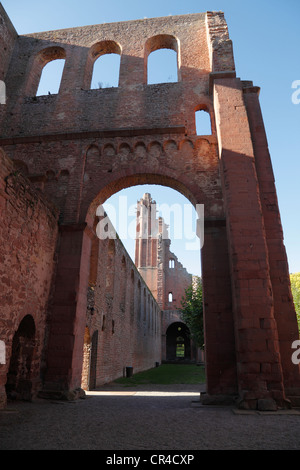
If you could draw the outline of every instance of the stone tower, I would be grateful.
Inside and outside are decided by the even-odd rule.
[[[181,305],[181,299],[184,294],[185,288],[192,284],[192,275],[188,273],[179,261],[176,255],[170,251],[171,241],[168,234],[168,227],[161,216],[157,218],[156,213],[156,201],[154,201],[149,193],[145,193],[143,197],[137,202],[136,246],[135,255],[135,263],[140,273],[153,294],[162,310],[178,310]]]
[[[156,204],[149,193],[145,193],[137,203],[136,242],[135,262],[139,272],[154,296],[161,310],[162,356],[162,360],[196,360],[196,349],[191,341],[188,328],[182,321],[180,312],[181,300],[185,293],[185,289],[192,284],[192,277],[178,260],[177,256],[170,250],[171,241],[168,232],[168,228],[162,217],[157,217]],[[184,351],[181,357],[175,356],[181,347]]]

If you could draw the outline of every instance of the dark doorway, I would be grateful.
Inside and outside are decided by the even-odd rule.
[[[166,357],[167,361],[176,361],[180,362],[184,360],[190,360],[191,358],[190,332],[188,328],[184,323],[180,322],[175,322],[170,325],[167,330],[166,335]]]
[[[32,387],[31,374],[32,362],[35,344],[35,324],[32,316],[26,315],[21,322],[18,329],[14,335],[12,345],[12,350],[9,369],[7,374],[6,393],[8,399],[16,399],[30,401],[32,397]]]

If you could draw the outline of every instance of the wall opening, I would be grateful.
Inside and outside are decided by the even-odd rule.
[[[151,53],[148,58],[148,79],[147,83],[151,84],[170,83],[179,81],[178,80],[177,52],[169,49],[160,49]]]
[[[119,85],[120,64],[121,58],[121,47],[117,42],[110,40],[105,40],[97,43],[92,46],[89,52],[86,70],[84,80],[84,88],[97,89],[112,87],[118,87]]]
[[[116,53],[111,53],[100,56],[94,63],[92,79],[91,85],[91,89],[100,89],[114,87],[119,87],[120,59],[120,55]]]
[[[168,229],[168,234],[171,241],[170,249],[178,258],[187,271],[197,276],[201,276],[200,240],[197,235],[197,213],[190,201],[182,194],[178,191],[167,186],[161,186],[157,184],[142,184],[122,189],[115,193],[103,203],[103,207],[129,255],[134,262],[137,261],[135,257],[136,243],[136,229],[137,203],[145,193],[149,193],[156,202],[157,217],[162,216],[169,228]],[[175,260],[170,258],[167,265],[170,269],[175,268]]]
[[[191,360],[191,347],[190,332],[188,327],[184,323],[180,322],[174,322],[167,328],[166,335],[166,359],[170,361]]]
[[[37,91],[36,96],[39,96],[51,94],[58,94],[59,92],[61,81],[62,76],[65,63],[65,59],[54,59],[47,63],[43,68]]]
[[[180,80],[180,62],[178,41],[174,36],[162,34],[150,38],[146,41],[145,48],[145,55],[144,78],[145,83],[150,84],[166,83],[171,82],[176,82]]]
[[[104,238],[103,243],[107,250],[107,254],[103,254],[105,268],[100,270],[103,274],[103,291],[99,297],[99,306],[101,306],[101,318],[106,324],[106,330],[99,331],[99,344],[101,344],[101,352],[105,348],[113,350],[120,342],[129,340],[126,352],[122,357],[116,357],[112,355],[112,361],[108,364],[105,357],[98,357],[97,386],[113,374],[117,374],[117,368],[126,365],[133,365],[136,369],[144,366],[144,360],[140,352],[145,347],[145,356],[158,355],[156,360],[161,361],[163,343],[163,361],[166,356],[165,337],[166,323],[162,324],[164,317],[163,309],[166,309],[167,323],[172,318],[180,318],[177,310],[175,299],[180,300],[180,290],[173,289],[173,283],[182,275],[177,272],[177,258],[166,250],[163,269],[167,272],[169,268],[169,261],[172,270],[170,282],[159,284],[160,274],[155,268],[147,272],[143,271],[144,264],[140,264],[141,270],[131,269],[130,261],[124,258],[117,242]],[[143,213],[140,203],[141,198],[148,194],[150,204],[154,198],[157,203],[157,222],[161,225],[159,219],[161,208],[163,217],[170,218],[170,234],[174,243],[174,251],[187,270],[195,275],[199,274],[200,266],[200,242],[195,232],[195,241],[199,242],[193,251],[184,246],[192,240],[185,240],[186,226],[190,221],[189,217],[192,212],[197,220],[197,213],[189,199],[177,190],[157,184],[127,185],[122,189],[116,185],[112,188],[106,187],[99,194],[91,207],[91,221],[101,201],[104,209],[98,211],[99,219],[103,225],[108,223],[100,214],[105,213],[109,218],[126,250],[134,263],[137,237],[136,228],[138,223],[137,212]],[[182,360],[188,357],[188,345],[183,341],[176,343],[176,338],[183,335],[176,332],[173,355],[174,359]],[[158,250],[164,250],[165,244],[160,244],[153,238],[154,243],[149,246],[147,261],[153,261],[157,262]],[[199,267],[190,269],[182,258],[183,251],[195,264]],[[112,267],[110,257],[114,246],[116,257],[115,269]],[[182,225],[180,229],[174,230],[173,220],[179,221]],[[114,271],[116,284],[114,294],[110,289],[114,283],[111,276]],[[138,336],[132,326],[133,318],[136,320]],[[177,210],[177,205],[181,207],[182,217],[178,217]],[[163,303],[154,303],[160,295],[163,299]],[[124,299],[124,280],[126,276],[126,290]],[[151,289],[150,285],[155,288],[151,291],[152,297],[145,284]],[[172,303],[168,304],[168,292]],[[135,273],[137,277],[134,291]],[[185,205],[189,206],[191,210],[186,210]],[[135,298],[131,297],[135,291]]]
[[[35,345],[35,324],[31,315],[26,315],[23,319],[14,335],[12,343],[12,349],[9,368],[7,375],[6,392],[8,400],[11,399],[16,399],[30,401],[32,397],[32,363]]]
[[[184,339],[182,336],[178,336],[176,339],[176,358],[184,358],[185,354],[185,348]]]
[[[48,47],[38,52],[33,61],[30,72],[28,75],[25,91],[26,96],[30,96],[31,97],[59,93],[66,57],[66,51],[61,47],[53,46],[55,47]]]
[[[197,110],[195,113],[195,120],[196,134],[199,135],[211,135],[212,131],[211,128],[211,121],[209,113],[205,110]]]

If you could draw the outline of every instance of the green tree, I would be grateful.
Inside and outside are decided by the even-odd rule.
[[[185,289],[185,294],[182,299],[181,304],[181,316],[182,320],[188,327],[191,333],[191,337],[194,342],[198,347],[203,348],[204,342],[203,315],[202,288],[201,277],[195,276],[194,280],[192,285]]]
[[[300,272],[292,274],[290,274],[291,287],[295,308],[297,317],[299,332],[300,330]]]

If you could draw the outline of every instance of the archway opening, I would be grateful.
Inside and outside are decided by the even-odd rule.
[[[195,112],[195,120],[196,134],[199,135],[211,135],[212,132],[210,115],[209,115],[208,111],[207,111],[203,109],[200,109]]]
[[[180,80],[180,59],[179,42],[175,36],[166,34],[161,34],[152,37],[147,40],[145,46],[145,50],[144,79],[146,84],[155,84],[171,82],[176,82]]]
[[[65,63],[65,59],[53,59],[44,66],[42,72],[36,96],[39,96],[51,94],[58,94],[59,92],[61,81],[62,76]]]
[[[157,184],[143,184],[131,185],[132,179],[126,178],[121,181],[117,181],[111,186],[107,185],[92,203],[87,218],[94,228],[96,223],[92,220],[92,212],[98,223],[95,233],[102,221],[104,238],[98,237],[98,274],[95,275],[95,261],[90,261],[93,268],[93,284],[95,288],[95,299],[93,316],[88,312],[90,332],[100,324],[99,339],[95,355],[97,365],[94,388],[117,378],[130,366],[136,372],[145,370],[143,355],[158,354],[147,362],[148,369],[165,360],[165,325],[170,321],[180,321],[181,296],[185,293],[180,276],[184,271],[184,280],[189,279],[185,287],[191,284],[193,275],[201,276],[200,242],[196,230],[198,214],[186,195],[192,196],[179,184],[172,181],[177,189]],[[172,250],[165,258],[163,268],[165,279],[163,287],[158,287],[157,280],[163,273],[158,266],[159,250],[153,236],[149,243],[149,255],[147,263],[142,264],[137,262],[137,229],[139,217],[140,204],[145,202],[145,198],[155,203],[154,216],[160,227],[163,220],[167,227],[167,237],[160,253]],[[191,361],[191,348],[186,333],[186,327],[182,321],[184,335],[178,334],[174,357],[179,361]],[[145,175],[145,180],[153,181],[152,175]],[[120,350],[124,351],[121,355],[116,353]],[[172,292],[172,302],[168,296]],[[115,237],[110,238],[114,231]],[[98,212],[99,207],[103,208]]]
[[[178,74],[177,55],[176,51],[169,49],[158,49],[150,54],[148,58],[148,84],[172,83],[178,81]]]
[[[26,315],[23,319],[14,335],[12,343],[12,348],[9,369],[7,374],[6,391],[8,400],[15,399],[30,401],[32,397],[32,363],[35,345],[35,332],[36,330],[34,321],[31,315]]]
[[[180,322],[175,322],[170,325],[167,329],[166,334],[166,360],[169,361],[174,362],[191,361],[191,347],[190,332],[188,328],[184,323]]]
[[[97,89],[115,87],[119,87],[119,78],[121,58],[121,54],[122,52],[121,47],[117,42],[110,40],[105,40],[94,44],[90,49],[88,59],[85,78],[85,87],[93,89]]]
[[[200,255],[201,243],[197,233],[197,225],[198,215],[191,201],[177,189],[157,184],[139,184],[118,190],[103,203],[103,209],[110,219],[111,223],[133,261],[135,261],[136,242],[137,204],[144,194],[149,194],[155,204],[156,216],[162,218],[167,226],[167,231],[166,235],[170,240],[170,248],[175,254],[184,267],[192,274],[197,276],[201,276],[201,257]],[[166,260],[167,267],[172,271],[175,267],[175,259],[172,257]]]
[[[109,53],[101,56],[95,61],[94,65],[91,85],[91,89],[100,89],[114,87],[119,87],[120,56],[118,53]]]

